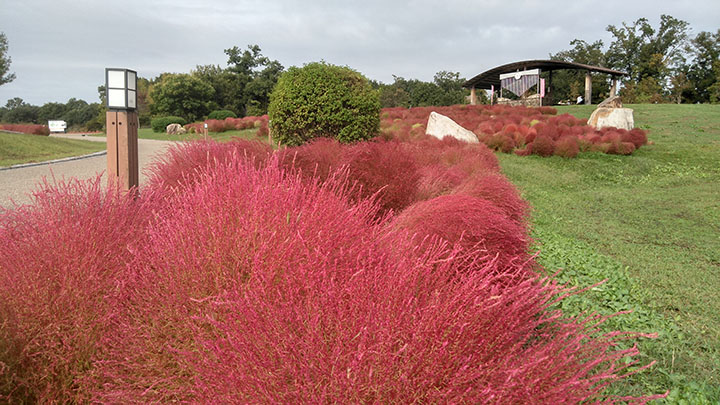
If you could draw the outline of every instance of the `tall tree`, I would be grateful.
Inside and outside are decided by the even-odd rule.
[[[688,81],[692,84],[683,93],[686,102],[706,102],[711,101],[711,92],[717,87],[718,77],[720,73],[720,29],[715,33],[701,31],[695,38],[690,41],[690,45],[687,49],[691,59],[685,70]]]
[[[233,77],[230,89],[230,95],[232,102],[232,110],[241,115],[246,115],[249,108],[253,114],[266,113],[269,100],[269,94],[285,68],[277,61],[272,60],[262,55],[259,45],[250,45],[243,51],[236,46],[225,50],[228,57],[228,71],[232,73]]]
[[[613,40],[606,54],[609,67],[629,72],[631,81],[637,84],[635,96],[638,101],[649,101],[663,95],[656,93],[669,86],[669,80],[681,68],[688,37],[689,23],[667,15],[662,15],[660,25],[657,29],[653,28],[646,18],[641,18],[629,25],[623,21],[621,28],[611,25],[606,28],[613,36]],[[647,94],[648,90],[655,94]]]
[[[8,74],[11,62],[11,58],[7,55],[8,49],[8,44],[6,35],[0,31],[0,85],[6,84],[13,81],[16,77],[14,73],[9,73]]]
[[[604,43],[600,40],[590,43],[580,39],[576,39],[570,42],[571,49],[563,51],[550,55],[550,59],[554,60],[579,63],[596,66],[606,66],[606,58],[603,49]],[[553,72],[552,81],[552,95],[555,101],[568,100],[574,100],[579,96],[584,96],[585,75],[585,71],[564,69]],[[596,74],[592,76],[592,99],[597,100],[601,100],[605,98],[609,95],[609,83],[607,75]]]
[[[214,93],[214,89],[209,84],[190,74],[163,74],[158,81],[152,87],[150,95],[153,102],[152,109],[154,115],[171,115],[183,117],[189,121],[194,121],[202,118],[210,112]]]

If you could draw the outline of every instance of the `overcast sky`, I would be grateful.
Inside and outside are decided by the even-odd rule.
[[[6,34],[16,80],[0,87],[0,105],[17,96],[37,106],[52,101],[65,102],[71,97],[98,102],[97,87],[104,84],[104,67],[123,67],[137,70],[141,77],[152,78],[163,72],[189,72],[198,65],[217,64],[225,67],[227,60],[223,50],[235,46],[260,45],[263,54],[287,67],[320,60],[352,67],[371,79],[391,83],[393,75],[430,81],[439,70],[458,72],[466,79],[498,65],[526,59],[546,59],[548,55],[569,48],[569,42],[576,38],[592,42],[601,38],[608,45],[611,38],[605,27],[646,17],[657,28],[662,13],[690,22],[691,34],[720,29],[720,0],[571,1],[457,0],[424,1],[367,0],[360,2],[317,0],[292,1],[288,0],[115,0],[0,0],[0,31]]]

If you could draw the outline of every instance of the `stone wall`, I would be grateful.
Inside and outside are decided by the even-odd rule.
[[[505,98],[497,98],[496,104],[504,105],[519,106],[536,107],[540,107],[542,99],[539,94],[535,94],[519,100],[512,100]]]

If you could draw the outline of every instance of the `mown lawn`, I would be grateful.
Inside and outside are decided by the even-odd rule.
[[[106,145],[102,143],[87,141],[66,139],[34,135],[9,133],[0,131],[0,167],[4,167],[24,163],[39,162],[68,157],[82,155],[105,150]]]
[[[621,310],[634,310],[632,314],[619,316],[608,321],[606,328],[660,333],[658,339],[642,339],[639,346],[649,360],[658,360],[652,368],[631,378],[629,382],[636,391],[658,393],[670,389],[669,403],[683,399],[695,403],[718,403],[720,399],[720,105],[630,105],[634,110],[636,126],[648,130],[651,144],[641,148],[631,156],[617,156],[594,153],[581,154],[577,159],[526,157],[498,154],[503,171],[533,206],[533,235],[540,250],[539,260],[550,272],[560,269],[559,278],[571,284],[585,286],[607,279],[606,283],[567,301],[562,307],[567,311],[595,310],[608,314]],[[592,106],[559,107],[559,112],[587,118],[593,110]]]
[[[193,133],[189,133],[181,135],[169,135],[163,132],[153,132],[151,128],[140,128],[138,131],[138,137],[141,139],[166,140],[173,141],[185,141],[198,139],[202,139],[205,137],[201,134]],[[252,140],[267,140],[266,136],[260,138],[256,136],[257,129],[251,128],[252,129],[240,130],[235,130],[223,132],[209,132],[208,137],[218,141],[227,141],[235,137]],[[105,136],[105,134],[103,133],[98,136]]]

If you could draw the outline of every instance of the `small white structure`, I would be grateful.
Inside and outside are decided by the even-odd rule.
[[[441,139],[446,136],[450,136],[469,143],[479,143],[477,136],[471,131],[464,128],[448,117],[437,113],[433,111],[430,114],[427,125],[426,134]]]
[[[49,120],[48,123],[48,127],[50,132],[53,133],[63,133],[65,132],[67,127],[67,123],[65,121],[61,120]]]

